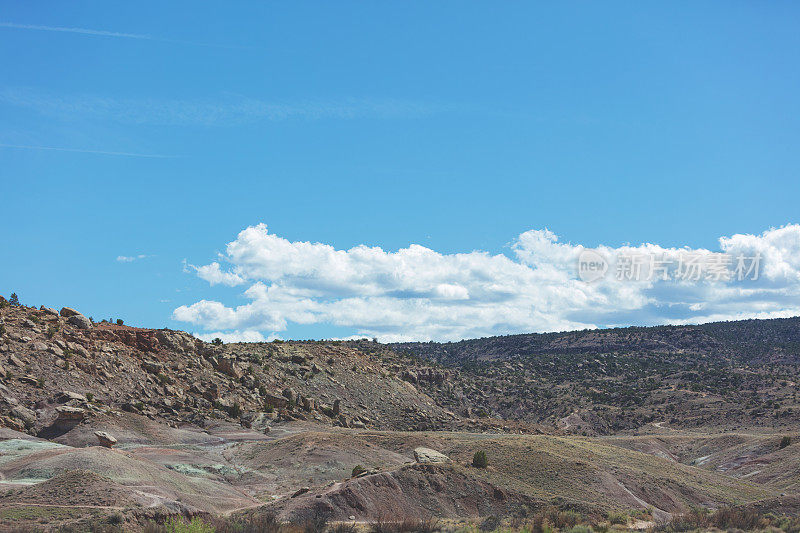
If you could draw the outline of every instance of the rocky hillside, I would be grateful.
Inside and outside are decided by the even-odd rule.
[[[437,404],[370,351],[372,342],[362,345],[324,342],[233,344],[215,346],[178,331],[142,329],[107,323],[94,323],[75,310],[12,306],[3,301],[0,305],[0,423],[9,428],[52,439],[88,417],[123,411],[166,420],[174,425],[189,423],[202,427],[213,419],[230,419],[264,431],[273,423],[284,420],[303,420],[354,428],[426,429],[462,426],[462,419]]]
[[[487,416],[536,422],[568,431],[589,434],[606,434],[656,423],[687,427],[741,427],[794,428],[800,421],[797,386],[800,375],[800,318],[769,320],[753,320],[690,326],[632,328],[484,338],[451,343],[407,343],[390,345],[395,350],[408,356],[408,360],[437,364],[452,377],[445,386],[420,381],[422,388],[446,407],[465,416]]]
[[[488,338],[451,343],[412,343],[385,345],[365,340],[347,342],[327,341],[209,344],[180,331],[143,329],[103,322],[96,324],[75,310],[13,306],[2,300],[0,312],[0,424],[49,439],[92,415],[122,411],[201,427],[215,419],[228,419],[265,432],[276,421],[304,420],[344,427],[407,430],[470,428],[525,432],[568,432],[591,435],[633,430],[655,423],[675,427],[762,427],[776,430],[800,426],[797,385],[800,374],[800,319],[749,321],[677,327],[633,328]]]
[[[369,341],[208,344],[184,332],[136,328],[91,320],[70,307],[57,310],[14,305],[0,301],[0,530],[44,524],[83,531],[101,523],[132,531],[179,515],[267,520],[270,515],[299,524],[318,514],[334,520],[379,521],[390,512],[403,511],[402,519],[429,516],[480,521],[489,516],[523,516],[548,507],[601,516],[618,509],[635,509],[636,516],[662,519],[697,506],[716,507],[739,503],[791,510],[797,498],[796,421],[796,373],[793,332],[773,328],[794,326],[795,322],[743,322],[740,336],[732,329],[611,330],[515,339],[485,339],[445,345],[432,343],[390,346]],[[733,433],[714,429],[727,424],[760,426],[756,431]],[[574,437],[568,433],[617,434],[594,438]],[[479,450],[489,458],[483,466],[472,461]]]

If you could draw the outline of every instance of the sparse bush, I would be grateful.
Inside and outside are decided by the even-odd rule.
[[[282,525],[274,513],[260,513],[234,519],[232,518],[218,518],[212,521],[217,533],[275,533],[288,532],[290,529]]]
[[[567,531],[570,533],[593,533],[593,529],[591,527],[584,525],[577,525],[572,527],[572,528]]]
[[[376,521],[371,526],[370,533],[432,533],[440,531],[439,522],[431,516],[420,518],[403,517],[399,518],[381,513]]]
[[[748,509],[722,508],[709,516],[709,521],[713,526],[725,530],[739,529],[740,530],[750,531],[758,529],[764,529],[768,526],[768,522],[766,518],[762,518],[755,510]]]
[[[488,460],[485,451],[476,451],[472,460],[472,465],[477,468],[486,468],[488,464]]]
[[[500,518],[494,515],[490,515],[484,519],[479,526],[479,531],[492,532],[496,530],[500,527],[501,523]]]
[[[354,523],[339,523],[330,528],[330,533],[357,533],[358,529]]]
[[[321,508],[317,507],[313,509],[310,515],[306,516],[298,525],[302,528],[303,533],[324,533],[327,528],[329,518],[329,514]]]
[[[85,396],[86,396],[88,402],[92,402],[94,398],[94,397],[93,393],[89,392],[87,392]]]
[[[361,464],[357,465],[353,468],[351,473],[351,477],[355,477],[365,472],[366,472],[366,470]]]
[[[215,533],[216,530],[214,526],[205,522],[198,517],[194,517],[188,522],[180,517],[174,517],[161,524],[151,522],[146,525],[144,529],[144,533]]]
[[[233,404],[228,411],[230,416],[233,418],[238,418],[241,416],[242,412],[241,406],[238,402],[234,402]]]
[[[610,511],[607,515],[608,521],[613,525],[617,524],[620,525],[626,525],[629,520],[628,514],[620,511]]]
[[[564,510],[557,513],[552,524],[559,529],[570,529],[581,523],[586,521],[586,517],[574,510]]]
[[[789,436],[783,436],[781,440],[779,445],[780,449],[782,449],[788,447],[791,443],[791,437]]]
[[[223,342],[221,338],[217,337],[212,340],[212,344],[216,346],[220,346],[223,345]]]
[[[124,324],[124,323],[123,319],[119,318],[116,320],[116,324],[119,326],[123,326]]]

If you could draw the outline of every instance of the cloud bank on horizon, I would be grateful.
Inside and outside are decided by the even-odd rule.
[[[663,279],[659,276],[631,279],[619,270],[589,284],[578,277],[578,257],[587,249],[579,244],[563,243],[549,230],[529,230],[511,242],[509,255],[479,251],[446,255],[416,244],[393,252],[363,244],[344,251],[323,243],[293,242],[268,232],[267,225],[261,224],[243,229],[218,260],[202,266],[187,264],[187,269],[213,286],[244,287],[243,294],[250,302],[233,308],[215,300],[203,300],[174,309],[173,318],[204,330],[202,338],[220,337],[227,341],[257,341],[275,338],[293,324],[330,324],[353,330],[353,337],[375,337],[384,342],[411,340],[449,340],[507,334],[635,325],[679,324],[750,318],[773,318],[800,315],[800,225],[794,224],[768,230],[759,235],[740,234],[719,238],[720,250],[665,248],[652,244],[594,248],[602,256],[619,260],[611,266],[619,268],[620,257],[655,257],[678,263],[689,257],[713,260],[721,256],[758,258],[759,268],[741,279]]]

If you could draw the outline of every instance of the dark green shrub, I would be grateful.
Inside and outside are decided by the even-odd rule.
[[[9,301],[10,305],[15,306],[19,306],[20,304],[18,296],[15,292],[10,295]]]
[[[223,344],[223,343],[222,339],[217,337],[212,340],[212,344],[216,346],[219,346]]]
[[[351,477],[355,477],[365,472],[366,472],[366,470],[361,464],[355,466],[352,470]]]
[[[607,516],[608,521],[612,524],[627,525],[629,516],[626,513],[619,511],[610,511]]]
[[[472,465],[477,468],[486,468],[488,464],[488,460],[485,451],[477,451],[474,455],[472,461]]]
[[[116,321],[116,324],[120,326],[124,325],[124,323],[123,319],[118,318]]]
[[[779,447],[781,449],[785,448],[791,444],[791,437],[789,436],[783,436],[780,443]]]

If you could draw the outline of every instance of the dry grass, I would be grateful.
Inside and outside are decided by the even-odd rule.
[[[395,516],[381,515],[376,522],[371,525],[371,533],[433,533],[440,530],[440,526],[439,521],[431,516],[420,518],[413,518],[405,516],[401,517]]]
[[[800,518],[778,515],[771,513],[763,514],[751,509],[727,507],[713,512],[698,508],[694,509],[687,513],[675,516],[668,522],[659,525],[654,529],[658,532],[677,533],[691,531],[717,529],[725,530],[758,531],[770,530],[791,533],[800,533]]]

